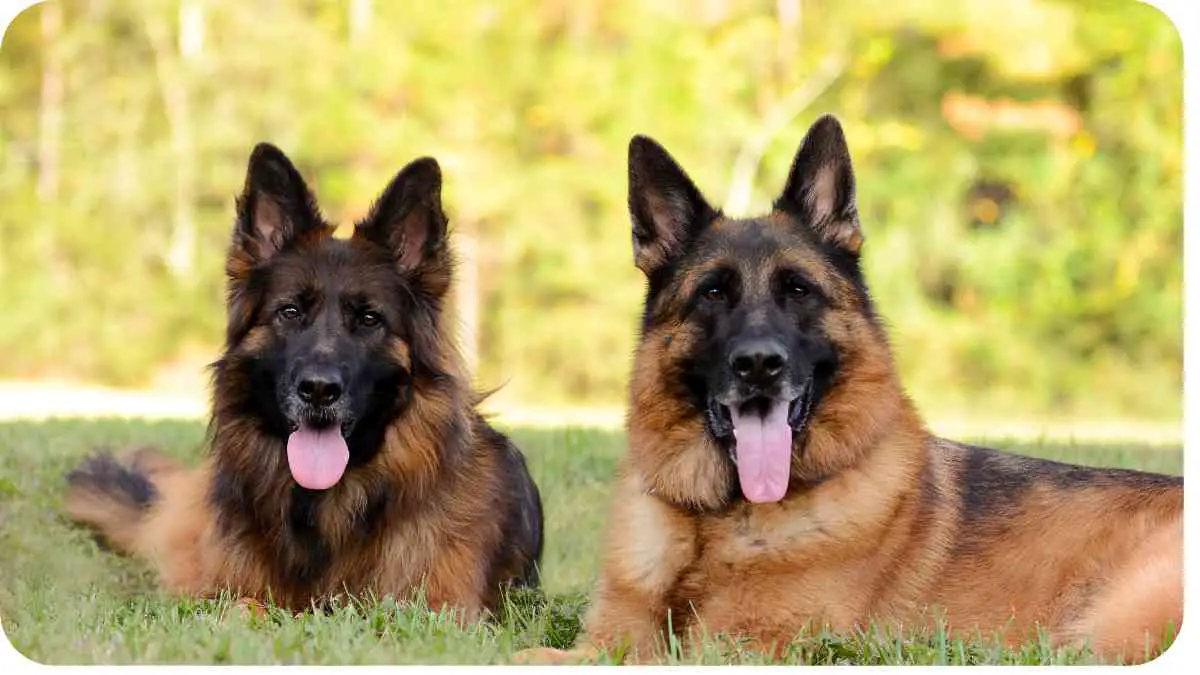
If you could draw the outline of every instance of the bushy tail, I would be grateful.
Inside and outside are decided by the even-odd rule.
[[[140,450],[123,462],[105,450],[87,458],[75,469],[67,475],[68,489],[65,501],[66,512],[75,520],[95,528],[109,545],[125,552],[132,552],[144,514],[159,496],[153,478],[161,473],[176,469],[177,465],[172,459],[150,450]]]

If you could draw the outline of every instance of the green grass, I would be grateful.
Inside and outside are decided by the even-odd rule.
[[[461,628],[445,616],[390,600],[359,600],[326,614],[295,617],[273,610],[266,618],[219,620],[229,600],[195,601],[159,592],[148,568],[139,562],[100,550],[87,532],[70,525],[61,515],[64,473],[95,445],[154,444],[182,457],[198,456],[204,428],[195,422],[59,422],[0,424],[0,623],[17,650],[38,662],[60,664],[117,663],[293,663],[297,664],[504,663],[514,651],[535,645],[568,646],[574,640],[595,573],[608,502],[608,484],[624,445],[621,434],[571,429],[549,431],[509,430],[526,453],[544,499],[547,522],[542,591],[514,594],[497,620]],[[1043,664],[1089,662],[1087,653],[1056,652],[1041,642],[1010,651],[985,638],[967,642],[950,639],[941,631],[897,637],[874,630],[862,635],[815,635],[796,641],[785,663],[955,664],[974,663]],[[1138,468],[1178,474],[1182,467],[1182,448],[1046,444],[1024,445],[992,441],[991,446],[1083,464]],[[687,663],[760,663],[763,658],[727,641],[712,640],[697,654],[673,654],[672,661]]]

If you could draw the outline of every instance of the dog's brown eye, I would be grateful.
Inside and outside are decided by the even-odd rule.
[[[300,314],[300,310],[294,305],[289,304],[281,307],[277,312],[281,319],[290,321],[299,318]]]
[[[812,295],[812,287],[806,279],[796,274],[787,274],[782,279],[781,285],[784,292],[791,298],[795,300],[799,300]]]
[[[381,315],[376,312],[370,311],[360,313],[358,320],[360,325],[368,328],[375,327],[381,324],[382,320]]]
[[[725,300],[726,294],[722,288],[714,286],[704,290],[702,297],[706,300],[712,302],[719,302]]]

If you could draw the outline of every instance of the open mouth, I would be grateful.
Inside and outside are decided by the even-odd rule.
[[[711,399],[707,412],[708,425],[714,436],[727,442],[731,458],[737,467],[740,486],[744,496],[752,502],[778,502],[787,493],[794,436],[804,431],[812,413],[812,379],[803,385],[798,396],[789,400],[755,396],[730,407]]]
[[[313,415],[300,422],[293,422],[287,442],[287,455],[289,469],[294,480],[302,487],[312,490],[326,490],[337,484],[345,473],[349,460],[349,452],[346,440],[351,425],[348,421],[338,424],[336,418],[331,415]]]

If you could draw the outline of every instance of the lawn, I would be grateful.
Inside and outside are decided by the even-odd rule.
[[[100,550],[88,533],[68,524],[60,514],[64,472],[95,445],[155,444],[182,457],[195,457],[199,453],[205,429],[198,422],[57,422],[0,424],[0,623],[17,650],[38,662],[58,664],[121,663],[353,664],[426,663],[505,663],[514,651],[539,644],[565,646],[573,642],[597,566],[598,548],[607,508],[607,486],[624,445],[621,434],[589,430],[509,430],[526,453],[546,504],[546,534],[542,590],[512,596],[500,618],[462,629],[442,616],[390,601],[362,600],[329,613],[296,617],[273,611],[266,617],[219,620],[229,600],[198,602],[159,593],[149,570],[140,563]],[[939,633],[896,637],[875,633],[846,636],[813,635],[797,641],[786,663],[1088,663],[1088,654],[1056,652],[1038,643],[1010,652],[983,638],[973,642],[954,641]],[[1182,469],[1182,448],[1132,445],[1021,444],[993,441],[990,445],[1027,454],[1093,465],[1130,467],[1179,474]],[[676,662],[757,663],[763,659],[732,644],[713,643],[699,654],[674,655]]]

